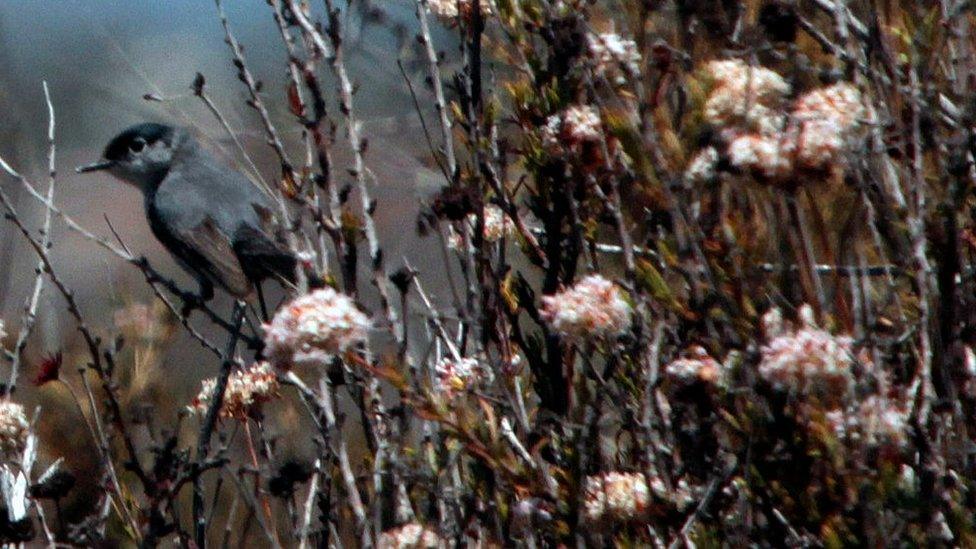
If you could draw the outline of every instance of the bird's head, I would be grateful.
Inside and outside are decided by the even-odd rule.
[[[166,125],[151,123],[144,123],[130,127],[113,138],[104,149],[101,161],[76,168],[76,172],[81,173],[104,170],[119,178],[140,188],[145,189],[156,184],[166,175],[173,160],[174,154],[179,142],[177,129]]]

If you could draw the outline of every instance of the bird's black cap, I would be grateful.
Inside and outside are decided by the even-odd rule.
[[[161,140],[169,142],[172,138],[174,131],[172,127],[166,125],[154,123],[143,123],[128,128],[114,138],[106,147],[103,153],[103,159],[110,161],[118,161],[126,157],[133,143],[140,139],[146,144],[152,144]]]

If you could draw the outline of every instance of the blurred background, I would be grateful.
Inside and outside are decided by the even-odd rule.
[[[189,88],[197,72],[206,76],[206,91],[236,131],[268,181],[277,177],[277,165],[255,112],[245,104],[246,90],[237,78],[214,3],[206,0],[136,1],[35,0],[0,4],[0,155],[38,186],[47,187],[47,113],[41,83],[48,82],[56,114],[57,169],[56,204],[93,232],[111,238],[108,219],[136,254],[145,254],[160,271],[195,289],[149,233],[139,192],[104,175],[77,175],[73,167],[97,158],[108,139],[129,125],[146,120],[190,126],[205,144],[235,166],[242,162],[226,133]],[[423,272],[440,272],[443,264],[435,241],[420,239],[414,230],[418,201],[441,185],[442,177],[434,170],[419,119],[396,60],[401,59],[421,98],[426,97],[425,72],[414,56],[415,20],[413,2],[383,2],[381,6],[345,10],[350,75],[358,85],[356,109],[369,142],[368,165],[375,175],[374,197],[379,201],[377,221],[390,272],[400,266],[404,255]],[[84,314],[106,341],[121,333],[128,341],[121,363],[124,392],[133,408],[154,407],[161,431],[177,425],[177,413],[199,390],[201,378],[216,375],[217,360],[163,315],[139,271],[54,222],[54,266],[77,294]],[[83,355],[71,352],[77,340],[60,296],[46,287],[17,395],[27,405],[42,404],[42,450],[48,460],[66,455],[71,471],[96,470],[96,455],[82,429],[70,393],[59,383],[37,388],[29,384],[43,358],[64,350],[63,379],[75,384]],[[233,32],[244,47],[249,68],[263,83],[264,97],[295,158],[304,158],[299,127],[286,107],[287,58],[269,7],[263,0],[231,0],[224,3]],[[36,257],[8,222],[0,225],[0,317],[6,321],[9,345],[15,339],[23,306],[33,282]],[[43,209],[5,173],[0,182],[33,227],[40,227]],[[319,72],[332,115],[336,116],[332,77],[324,64]],[[301,431],[296,412],[277,410],[286,417],[276,428]],[[347,146],[336,145],[337,172],[346,178]],[[456,52],[445,29],[434,29],[438,48]],[[198,314],[192,322],[217,342],[223,338]],[[309,452],[310,438],[299,439],[287,453]],[[446,299],[435,276],[428,284],[434,295]],[[231,303],[219,297],[215,308],[228,316]],[[143,100],[146,93],[168,98],[163,102]]]

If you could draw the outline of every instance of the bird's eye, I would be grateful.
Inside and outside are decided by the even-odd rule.
[[[134,153],[138,153],[142,152],[145,147],[146,143],[143,139],[135,139],[130,145],[130,150]]]

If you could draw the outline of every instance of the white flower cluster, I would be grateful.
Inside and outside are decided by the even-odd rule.
[[[473,4],[472,0],[428,0],[428,6],[430,11],[440,18],[454,20],[461,14],[465,19],[472,17],[473,11]],[[481,10],[484,18],[490,15],[494,12],[494,4],[492,0],[480,0]],[[460,12],[458,8],[460,3]]]
[[[4,321],[0,319],[0,340],[6,338],[8,334],[7,334],[5,330]],[[2,345],[2,342],[0,342],[0,345]]]
[[[859,90],[847,83],[839,83],[834,85],[808,93],[797,101],[792,116],[795,124],[790,135],[795,136],[796,162],[804,168],[820,169],[834,163],[843,150],[851,136],[852,131],[857,128],[862,120],[870,120],[872,117],[866,108]]]
[[[765,177],[772,179],[785,178],[793,172],[792,146],[778,137],[758,134],[746,134],[737,137],[729,144],[728,155],[730,164],[740,168],[760,173]]]
[[[417,523],[411,523],[383,532],[380,536],[377,542],[378,549],[418,549],[437,548],[444,542],[436,532]]]
[[[24,449],[29,429],[29,423],[22,405],[8,400],[2,400],[0,404],[0,452],[6,459],[18,454]]]
[[[514,222],[506,215],[500,207],[493,205],[487,205],[484,209],[484,239],[489,242],[495,242],[505,237],[511,236],[515,230]]]
[[[851,337],[835,336],[819,328],[813,323],[812,313],[808,305],[804,305],[799,313],[804,325],[794,331],[788,331],[772,338],[761,350],[761,361],[759,365],[759,374],[776,388],[793,394],[810,395],[821,399],[823,404],[831,405],[840,403],[853,387],[852,367],[854,363]]]
[[[610,72],[616,67],[623,66],[633,73],[639,70],[639,64],[642,59],[635,40],[626,39],[615,33],[603,33],[601,34],[590,34],[588,37],[589,51],[596,63],[596,73],[603,74]]]
[[[436,390],[446,395],[449,399],[469,389],[489,383],[493,380],[493,373],[486,365],[473,358],[463,358],[456,360],[445,357],[435,364]]]
[[[777,73],[766,68],[749,65],[738,59],[713,61],[707,64],[706,71],[716,84],[704,105],[704,116],[707,121],[719,128],[738,127],[757,132],[764,135],[778,132],[783,128],[784,117],[780,110],[780,106],[791,89],[790,85]]]
[[[728,160],[731,165],[770,180],[786,180],[801,170],[825,170],[837,164],[860,124],[873,118],[859,91],[849,83],[841,83],[812,91],[797,99],[790,114],[782,106],[791,87],[780,75],[766,68],[750,66],[740,60],[711,61],[705,69],[715,83],[704,107],[704,120],[715,126],[728,144]],[[708,153],[696,156],[686,169],[686,177],[692,181],[707,180],[717,164],[719,156]]]
[[[590,525],[627,522],[645,518],[649,509],[651,500],[645,475],[641,473],[608,472],[599,475],[587,477],[583,484],[583,518]],[[653,477],[650,484],[656,495],[665,493],[665,487],[660,478]]]
[[[722,370],[721,364],[709,355],[707,351],[701,346],[694,346],[688,351],[688,356],[676,359],[665,366],[665,374],[676,381],[683,383],[693,383],[699,381],[709,384],[718,383]]]
[[[833,410],[826,414],[827,421],[839,439],[852,443],[865,445],[870,448],[879,448],[897,451],[905,447],[908,442],[909,426],[909,413],[906,406],[877,395],[873,395],[845,410]]]
[[[300,297],[283,306],[269,324],[265,325],[266,356],[278,367],[287,368],[293,365],[324,365],[334,356],[366,341],[370,323],[368,317],[359,310],[351,298],[330,288],[322,288]]]
[[[708,146],[698,152],[688,165],[684,175],[686,180],[692,182],[705,182],[710,181],[716,177],[719,158],[719,154],[716,148],[712,146]]]
[[[255,406],[268,401],[278,396],[279,384],[277,377],[271,366],[265,362],[259,362],[244,370],[236,370],[230,374],[219,414],[220,418],[231,418],[243,421],[247,419]],[[201,415],[205,414],[210,406],[217,379],[211,378],[203,381],[201,390],[189,407],[190,412]]]
[[[548,118],[545,126],[541,128],[543,145],[550,150],[557,150],[565,146],[574,148],[583,143],[598,141],[602,134],[602,120],[598,110],[590,105],[574,105],[567,108],[561,113],[552,115]]]
[[[624,294],[619,286],[599,275],[588,275],[569,288],[552,296],[543,296],[542,301],[541,316],[554,331],[568,338],[579,339],[619,335],[630,326],[631,306],[624,298]]]

